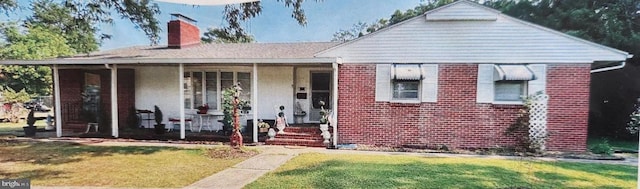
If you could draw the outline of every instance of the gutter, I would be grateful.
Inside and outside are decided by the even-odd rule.
[[[600,68],[595,70],[591,70],[590,73],[596,73],[608,71],[624,68],[622,67],[625,67],[626,63],[627,62],[623,61],[618,65],[616,66]]]

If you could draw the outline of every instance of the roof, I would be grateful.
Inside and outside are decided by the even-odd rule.
[[[206,44],[178,49],[154,46],[136,46],[97,52],[86,55],[79,55],[72,57],[41,61],[1,61],[0,64],[9,64],[13,62],[17,62],[37,64],[116,64],[139,63],[295,63],[324,62],[331,63],[337,60],[334,58],[316,58],[314,55],[318,52],[339,44],[334,42],[303,42],[299,43],[251,43],[229,44]]]
[[[632,56],[629,53],[594,43],[505,15],[498,11],[467,0],[460,0],[430,11],[422,15],[391,26],[349,42],[341,44],[316,54],[317,57],[341,57],[343,63],[501,63],[505,64],[512,63],[520,64],[525,63],[586,63],[624,61]]]

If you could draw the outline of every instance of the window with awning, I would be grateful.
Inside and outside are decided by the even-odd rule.
[[[376,101],[404,103],[437,102],[438,86],[438,64],[418,64],[400,63],[398,64],[376,64],[376,86],[375,97]]]
[[[544,89],[546,84],[546,65],[542,64],[533,64],[529,65],[515,64],[480,64],[478,68],[478,85],[477,102],[482,103],[507,104],[522,104],[524,97]]]

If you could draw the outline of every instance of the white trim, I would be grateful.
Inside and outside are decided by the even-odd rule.
[[[258,142],[258,97],[258,69],[257,64],[254,63],[253,66],[252,78],[251,101],[253,121],[252,120],[253,126],[253,142],[256,143]]]
[[[254,64],[252,63],[261,64],[293,64],[324,63],[328,64],[337,62],[339,58],[331,57],[321,57],[317,58],[148,58],[144,59],[126,58],[114,58],[110,59],[106,58],[103,59],[99,58],[95,59],[87,58],[63,58],[47,60],[4,60],[0,61],[0,65],[16,65],[20,64],[27,65],[52,65],[56,64],[65,65],[91,65],[114,64],[179,64]]]
[[[55,106],[55,116],[56,136],[58,137],[62,137],[62,121],[61,106],[60,85],[59,70],[57,65],[53,65],[54,88]]]
[[[179,76],[179,80],[178,78],[179,86],[179,99],[178,99],[180,115],[180,139],[185,139],[186,137],[186,126],[185,117],[186,119],[185,113],[185,109],[184,100],[185,96],[184,91],[184,66],[183,64],[179,64],[179,70],[178,68]]]
[[[518,101],[495,101],[491,104],[502,105],[522,105],[524,104],[522,100]]]
[[[334,63],[332,64],[333,72],[333,78],[332,91],[333,95],[332,100],[333,105],[332,116],[333,136],[333,145],[337,147],[338,135],[337,136],[338,129],[337,131],[338,125],[338,115],[339,111],[338,96],[339,95],[338,91],[339,87],[338,86],[339,82],[338,81],[339,77],[339,73],[338,72],[339,68],[338,63]]]
[[[112,136],[116,138],[120,137],[119,136],[118,129],[119,124],[118,117],[118,92],[117,88],[118,82],[117,78],[118,74],[117,69],[117,65],[112,65],[111,70],[111,112],[112,132]]]

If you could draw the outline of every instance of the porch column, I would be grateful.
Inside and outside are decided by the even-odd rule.
[[[255,63],[254,62],[253,67],[252,77],[251,102],[253,114],[253,126],[252,124],[253,130],[253,142],[256,143],[258,142],[258,99],[257,101],[258,93],[258,73],[257,64]]]
[[[55,116],[56,136],[58,137],[62,137],[62,126],[61,105],[60,87],[59,70],[57,65],[53,65],[54,93],[54,106]]]
[[[179,98],[178,103],[179,101],[180,121],[180,139],[185,139],[185,134],[186,136],[185,129],[185,109],[184,100],[185,96],[183,87],[184,83],[184,67],[183,63],[180,63],[179,66],[179,89],[178,87],[179,93]]]
[[[118,138],[119,135],[118,130],[118,124],[119,126],[118,119],[118,101],[117,78],[118,74],[117,69],[117,65],[113,64],[111,68],[111,112],[112,132],[112,136],[116,138]]]
[[[337,146],[338,137],[337,133],[338,121],[338,93],[338,64],[339,63],[336,62],[332,63],[333,73],[332,94],[333,98],[332,99],[332,104],[333,110],[332,117],[329,119],[332,119],[331,125],[333,126],[333,146]]]

